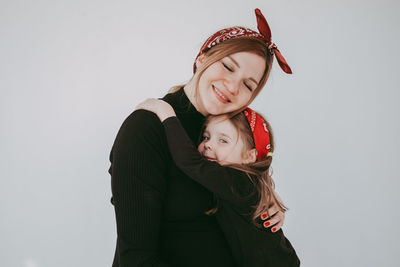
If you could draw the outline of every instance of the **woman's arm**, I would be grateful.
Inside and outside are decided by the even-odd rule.
[[[114,143],[110,157],[111,163],[112,200],[115,210],[117,233],[117,248],[113,266],[168,266],[159,257],[158,253],[159,245],[159,232],[161,220],[161,215],[166,187],[165,174],[167,162],[167,146],[163,132],[163,127],[155,115],[146,111],[141,110],[134,112],[125,120],[120,129]]]

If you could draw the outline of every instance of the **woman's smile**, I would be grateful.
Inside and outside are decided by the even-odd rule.
[[[222,101],[221,102],[225,104],[226,103],[231,102],[231,101],[222,91],[218,89],[213,85],[212,86],[213,90],[218,100]]]

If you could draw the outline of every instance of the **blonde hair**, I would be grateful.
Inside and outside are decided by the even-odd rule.
[[[254,89],[251,97],[247,103],[243,107],[238,110],[231,112],[230,115],[232,116],[237,114],[244,110],[255,98],[259,93],[266,83],[268,79],[271,69],[273,60],[273,56],[269,51],[265,43],[256,38],[248,37],[235,37],[237,38],[232,38],[214,46],[210,49],[204,53],[205,59],[201,67],[197,69],[191,80],[194,81],[195,87],[195,92],[196,98],[198,95],[198,87],[200,78],[206,69],[211,65],[225,57],[235,53],[242,52],[248,52],[253,53],[262,57],[265,59],[266,63],[264,72],[258,84],[257,88]],[[182,84],[173,87],[169,92],[174,92],[178,90],[186,84]]]
[[[256,220],[263,214],[267,213],[269,218],[268,209],[276,203],[281,210],[286,212],[287,208],[275,193],[275,185],[272,176],[272,170],[271,166],[272,160],[272,156],[268,156],[267,158],[253,162],[255,163],[243,164],[231,164],[226,166],[245,172],[259,194],[259,200],[256,206],[253,206],[254,210],[252,218],[255,225],[260,227]],[[255,148],[255,145],[252,131],[245,115],[242,112],[230,117],[231,116],[226,115],[208,116],[205,123],[206,126],[211,120],[222,118],[228,119],[236,129],[239,135],[244,144],[244,152]],[[269,133],[271,147],[270,148],[270,152],[274,152],[275,145],[273,132],[270,123],[258,113],[265,122]],[[218,209],[218,202],[214,208],[205,213],[209,215],[214,214]]]

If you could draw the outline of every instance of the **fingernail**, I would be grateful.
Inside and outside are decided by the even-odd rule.
[[[272,232],[275,232],[276,230],[275,226],[273,229],[272,227]]]
[[[268,227],[270,224],[270,222],[264,222],[264,227]]]
[[[262,214],[261,216],[261,220],[262,218],[263,220],[267,218],[267,214]]]

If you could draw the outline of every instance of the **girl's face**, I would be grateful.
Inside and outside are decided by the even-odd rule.
[[[202,141],[198,147],[198,151],[206,158],[211,161],[217,161],[221,165],[225,165],[233,163],[241,164],[245,164],[256,161],[255,149],[247,150],[234,125],[227,119],[222,119],[220,118],[211,120],[207,125],[203,135]]]
[[[207,68],[199,79],[198,94],[198,101],[199,106],[198,110],[204,115],[218,115],[238,110],[247,105],[252,95],[263,75],[265,68],[266,62],[264,58],[253,53],[247,52],[239,52],[230,55],[214,63]],[[198,69],[205,60],[205,56],[200,56],[197,61]]]

